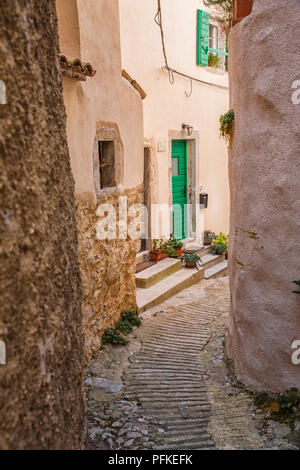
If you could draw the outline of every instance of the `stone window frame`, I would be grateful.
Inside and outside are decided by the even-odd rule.
[[[93,180],[96,197],[107,193],[115,192],[122,183],[123,182],[124,166],[124,149],[117,123],[98,122],[96,125],[96,131],[93,146]],[[98,142],[101,141],[114,141],[114,166],[115,186],[109,187],[101,188],[99,165],[99,153]]]

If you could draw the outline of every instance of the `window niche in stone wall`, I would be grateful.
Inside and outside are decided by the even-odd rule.
[[[115,143],[112,139],[112,141],[98,141],[99,170],[100,176],[100,185],[101,189],[103,189],[116,186],[115,177]]]
[[[121,140],[120,139],[118,129],[111,126],[103,125],[97,129],[94,143],[93,154],[93,176],[96,195],[107,189],[116,188],[121,183],[123,155]]]

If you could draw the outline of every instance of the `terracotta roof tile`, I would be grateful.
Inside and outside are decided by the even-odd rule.
[[[79,59],[69,59],[64,55],[60,53],[60,61],[63,75],[72,78],[79,80],[85,81],[87,77],[95,77],[96,72],[90,63],[84,63]]]

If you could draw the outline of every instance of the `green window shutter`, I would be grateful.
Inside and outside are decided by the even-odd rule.
[[[208,59],[209,37],[209,13],[201,10],[197,10],[197,65],[208,66]]]

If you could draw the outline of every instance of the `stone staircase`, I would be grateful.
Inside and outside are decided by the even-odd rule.
[[[137,304],[141,312],[153,307],[161,303],[182,290],[204,279],[211,279],[225,275],[227,271],[227,262],[224,255],[214,255],[210,246],[200,249],[196,253],[201,259],[202,263],[199,269],[184,268],[180,260],[171,258],[167,258],[144,270],[136,274],[137,296]],[[149,252],[142,252],[137,255],[137,264],[149,258]]]

